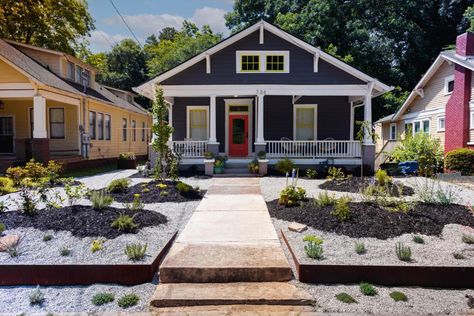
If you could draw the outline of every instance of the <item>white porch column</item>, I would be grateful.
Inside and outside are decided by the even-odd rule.
[[[165,99],[168,103],[168,125],[171,127],[173,127],[173,111],[174,97],[165,97]],[[169,139],[170,143],[173,139],[173,133],[171,133]],[[156,136],[152,134],[152,139],[155,139],[156,137]],[[157,123],[155,121],[155,119],[153,123]]]
[[[46,109],[46,99],[42,96],[33,96],[33,117],[34,115],[33,124],[33,138],[48,138],[46,125],[47,123],[46,114],[47,116]]]
[[[371,82],[368,85],[368,89],[364,99],[364,121],[371,125],[372,125],[372,92],[374,84],[375,83]],[[367,131],[365,131],[364,140],[364,144],[373,144],[373,140],[372,139]]]
[[[256,144],[265,144],[264,135],[264,98],[265,92],[261,90],[257,92],[258,101],[257,108],[257,119],[258,117],[257,123],[257,127]]]
[[[216,133],[216,95],[211,95],[210,98],[210,109],[209,113],[210,117],[210,128],[209,139],[209,143],[215,143],[217,142]]]

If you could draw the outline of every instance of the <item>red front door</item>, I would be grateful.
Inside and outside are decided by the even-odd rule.
[[[229,156],[248,156],[248,115],[229,115]]]

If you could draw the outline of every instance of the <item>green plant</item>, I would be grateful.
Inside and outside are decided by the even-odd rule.
[[[215,155],[213,154],[215,153],[207,151],[203,153],[205,154],[204,155],[205,159],[213,159]]]
[[[344,303],[348,304],[357,303],[357,301],[350,295],[347,293],[343,292],[335,295],[336,299]]]
[[[39,285],[37,285],[36,289],[32,292],[30,293],[29,298],[30,305],[42,305],[45,299],[44,295],[41,291]]]
[[[159,195],[163,197],[165,197],[169,195],[169,192],[167,191],[161,191]]]
[[[424,244],[424,240],[422,236],[418,235],[414,235],[412,239],[414,242],[420,244]]]
[[[0,214],[7,211],[8,209],[7,204],[6,206],[5,201],[0,201]]]
[[[420,132],[412,136],[408,136],[400,142],[391,153],[391,159],[397,162],[406,161],[411,161],[413,160],[418,162],[419,167],[418,174],[425,176],[432,176],[441,164],[443,159],[443,151],[439,139],[432,137],[427,133]]]
[[[407,246],[400,242],[398,242],[395,247],[395,251],[398,258],[398,259],[402,261],[409,262],[411,261],[411,254],[412,256],[411,248]]]
[[[164,183],[160,183],[155,186],[158,187],[160,189],[164,189],[168,188],[168,185]]]
[[[253,159],[248,165],[248,171],[254,174],[258,174],[259,172],[259,163],[257,159]]]
[[[217,168],[224,168],[225,164],[225,161],[223,160],[218,160],[216,159],[214,163],[214,167]]]
[[[331,167],[328,170],[328,174],[327,179],[334,180],[341,180],[345,179],[345,175],[343,170],[341,169],[343,168]]]
[[[262,160],[266,159],[266,152],[264,151],[259,151],[257,154],[257,158],[260,160]]]
[[[394,291],[389,294],[389,295],[395,302],[404,301],[404,302],[408,301],[408,299],[406,295],[402,292],[398,291]]]
[[[334,210],[333,210],[329,213],[334,216],[341,222],[343,222],[347,220],[351,217],[351,213],[349,205],[349,202],[352,200],[348,197],[342,197],[338,199],[337,199],[335,204],[334,206]]]
[[[461,252],[453,252],[452,254],[454,258],[460,260],[465,259],[465,257],[463,253]]]
[[[289,186],[288,186],[280,192],[279,203],[279,204],[284,205],[288,207],[297,205],[302,201],[306,199],[306,191],[301,187],[296,187],[291,185]]]
[[[330,195],[327,191],[322,191],[318,194],[317,198],[314,199],[314,202],[315,206],[320,207],[324,207],[328,206],[333,205],[335,204],[337,200],[334,194]]]
[[[112,196],[108,195],[104,190],[100,190],[98,191],[93,191],[91,194],[90,198],[92,205],[95,210],[100,210],[105,209],[105,208],[110,206],[113,202],[113,200]]]
[[[413,203],[408,202],[404,201],[398,201],[396,202],[395,203],[395,211],[405,213],[405,214],[407,213],[414,208],[414,207]]]
[[[294,168],[294,162],[288,158],[283,158],[278,161],[276,165],[276,170],[282,174],[286,174],[292,172],[292,171]]]
[[[317,171],[313,169],[307,169],[306,172],[306,177],[310,179],[315,179],[317,176]]]
[[[132,152],[124,152],[119,154],[119,159],[124,160],[135,160],[136,158],[134,153]]]
[[[130,179],[126,178],[119,178],[121,179],[116,179],[111,181],[107,188],[107,191],[113,193],[117,193],[126,192],[130,184]]]
[[[50,160],[49,162],[48,160],[48,164],[46,167],[47,176],[51,184],[56,184],[60,182],[59,176],[60,176],[63,170],[63,165],[52,160]]]
[[[99,306],[109,303],[114,301],[115,298],[113,294],[111,293],[98,293],[93,296],[91,301],[94,305]]]
[[[374,176],[375,176],[376,181],[379,186],[385,186],[391,184],[392,184],[392,179],[387,173],[385,170],[380,169],[376,171]]]
[[[462,238],[462,242],[466,243],[467,244],[474,244],[474,235],[463,234]]]
[[[6,228],[5,224],[4,224],[0,222],[0,237],[2,234],[6,229]]]
[[[176,188],[181,194],[190,192],[192,189],[193,188],[189,185],[181,181],[176,184]]]
[[[145,188],[142,189],[142,193],[146,193],[150,192],[150,189],[145,187]]]
[[[121,214],[112,222],[111,227],[114,228],[118,229],[120,231],[128,233],[135,231],[138,227],[138,226],[134,221],[134,216],[130,216],[125,214]]]
[[[44,241],[42,242],[47,242],[53,239],[53,236],[49,234],[45,234],[47,235],[44,235],[42,239]]]
[[[12,179],[11,179],[7,177],[0,177],[0,195],[12,193],[16,191],[14,187],[14,183],[13,183]]]
[[[147,248],[147,244],[141,244],[137,243],[135,244],[127,244],[124,251],[129,260],[134,261],[139,261],[143,260],[146,254]]]
[[[19,166],[15,167],[10,167],[6,170],[6,174],[8,178],[12,180],[13,186],[18,187],[21,185],[23,179],[27,177],[27,173],[25,169]]]
[[[456,189],[455,186],[446,185],[442,185],[439,181],[434,181],[430,179],[424,179],[424,180],[416,182],[415,187],[415,191],[421,201],[425,203],[432,204],[441,204],[446,205],[453,204],[457,203],[460,199],[459,194],[459,189]]]
[[[78,185],[73,185],[73,180],[74,179],[70,178],[65,181],[64,188],[68,201],[69,205],[71,206],[76,204],[78,200],[82,199],[85,195],[86,196],[89,191],[82,183]]]
[[[72,251],[68,248],[64,246],[64,248],[63,246],[60,250],[60,255],[63,256],[68,256],[70,255]]]
[[[359,285],[361,293],[367,296],[375,296],[377,293],[377,291],[373,285],[369,283],[365,282],[361,282]]]
[[[315,259],[319,260],[323,259],[323,246],[322,248],[323,241],[322,239],[314,235],[306,235],[303,239],[303,241],[307,243],[304,247],[305,251],[309,257]]]
[[[141,201],[141,199],[140,194],[134,194],[132,203],[126,203],[124,204],[125,208],[131,211],[136,212],[141,210],[144,208],[144,204]]]
[[[139,301],[139,297],[135,294],[127,294],[123,296],[117,301],[119,307],[124,308],[128,308],[136,305]]]
[[[474,174],[474,150],[465,148],[453,150],[446,154],[444,164],[445,162],[445,168],[449,170],[461,172],[462,175],[470,175]]]
[[[99,239],[95,240],[93,240],[91,246],[91,252],[94,253],[103,249],[103,241]]]
[[[15,201],[15,202],[18,206],[18,211],[24,214],[29,215],[33,215],[36,213],[38,200],[36,196],[37,196],[37,191],[35,190],[31,190],[27,187],[23,185],[22,185],[19,191],[19,195],[20,199],[16,200]]]
[[[364,243],[360,242],[356,242],[355,245],[355,252],[360,255],[365,254],[367,251]]]

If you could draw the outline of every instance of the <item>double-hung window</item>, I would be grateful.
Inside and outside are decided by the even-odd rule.
[[[127,141],[127,120],[128,119],[124,118],[122,120],[122,139],[123,141]]]
[[[73,63],[68,61],[67,72],[67,78],[72,81],[75,81],[75,64]]]
[[[241,55],[241,71],[244,72],[256,72],[260,71],[260,56],[258,55]]]
[[[270,51],[262,50],[243,50],[241,51],[236,51],[236,73],[243,73],[289,73],[289,51],[279,50]]]
[[[445,117],[438,117],[437,122],[437,130],[438,132],[442,132],[445,131]]]
[[[187,138],[198,141],[204,140],[208,139],[208,106],[187,106],[187,118],[188,118],[187,122],[188,126],[187,131]]]
[[[107,114],[105,114],[105,139],[107,140],[111,140],[111,116]]]
[[[65,123],[64,108],[50,108],[49,110],[50,118],[49,116],[50,128],[50,138],[55,139],[64,139],[65,137]]]
[[[285,70],[284,63],[284,55],[267,55],[266,58],[266,71],[273,72],[282,72]]]
[[[412,130],[414,134],[421,132],[428,133],[430,132],[430,120],[428,119],[424,119],[420,120],[417,120],[412,122]]]
[[[103,140],[104,138],[104,114],[102,113],[97,113],[97,132],[98,140]]]
[[[76,66],[76,82],[80,84],[84,83],[82,82],[83,78],[83,68],[79,66]]]
[[[131,128],[132,126],[132,134],[133,138],[132,138],[135,143],[136,139],[136,121],[134,120],[133,119],[131,124],[132,124]]]
[[[91,139],[96,139],[96,112],[90,111],[89,114],[89,134]]]
[[[392,140],[396,140],[397,138],[397,124],[395,123],[391,123],[390,126],[390,135],[389,139]]]
[[[453,75],[446,77],[445,80],[444,94],[447,95],[452,93],[454,89],[454,75]]]
[[[295,140],[316,140],[316,120],[317,122],[316,113],[316,106],[312,105],[295,105],[294,112],[294,136]]]
[[[145,140],[146,127],[145,122],[142,122],[142,126],[141,137],[141,141],[144,142]]]

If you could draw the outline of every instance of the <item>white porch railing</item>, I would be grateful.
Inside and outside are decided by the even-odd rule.
[[[207,145],[208,141],[171,141],[170,146],[173,151],[180,154],[182,158],[200,158],[204,157],[204,154],[207,150]]]
[[[359,141],[326,140],[316,141],[298,141],[266,140],[267,157],[272,158],[290,157],[291,158],[357,158],[361,157],[361,146]]]

